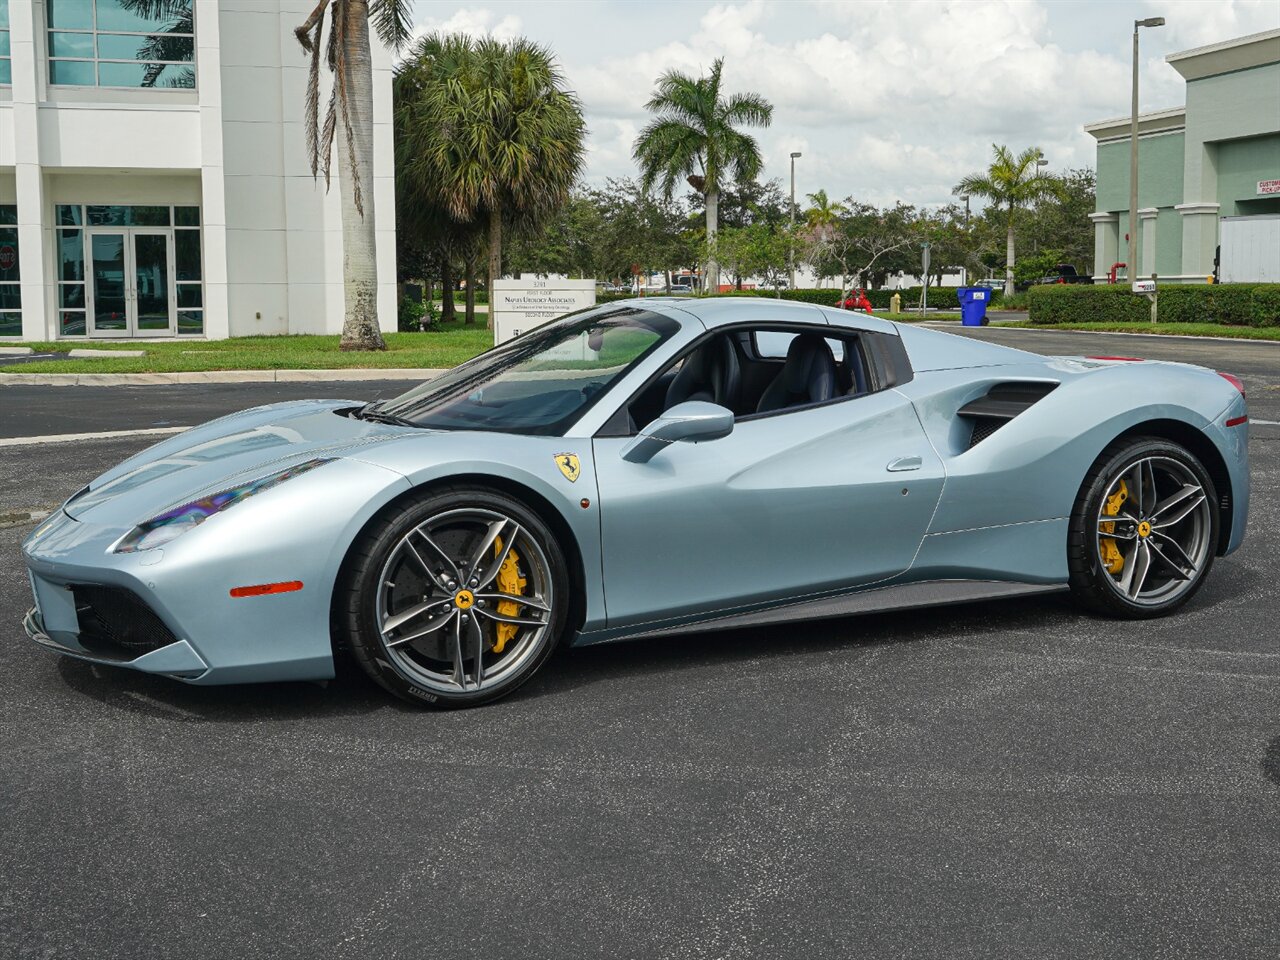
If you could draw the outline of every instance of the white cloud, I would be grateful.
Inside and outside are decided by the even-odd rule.
[[[433,32],[447,33],[459,33],[475,37],[492,36],[500,40],[508,40],[522,33],[522,22],[519,16],[509,15],[499,17],[486,8],[461,8],[445,19],[426,17],[416,20],[413,29],[414,39]]]
[[[643,106],[663,71],[704,72],[722,55],[726,90],[757,90],[775,104],[773,126],[751,132],[760,139],[768,177],[789,178],[789,152],[798,149],[797,194],[825,190],[882,204],[898,200],[931,205],[950,201],[950,188],[961,176],[986,164],[992,142],[1042,147],[1054,168],[1094,164],[1094,142],[1080,129],[1087,122],[1127,113],[1129,98],[1129,41],[1133,19],[1160,13],[1169,25],[1143,33],[1142,98],[1144,110],[1182,103],[1184,82],[1163,60],[1166,53],[1280,26],[1280,4],[1273,0],[1100,0],[1067,3],[1044,0],[914,0],[751,0],[715,3],[655,0],[643,5],[542,0],[537,5],[500,0],[464,7],[433,0],[422,24],[504,36],[522,32],[553,47],[583,101],[591,133],[587,178],[635,175],[630,143],[648,118]]]

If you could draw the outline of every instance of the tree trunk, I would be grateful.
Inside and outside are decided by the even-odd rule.
[[[350,118],[352,142],[350,151],[341,129],[336,142],[341,199],[345,308],[340,350],[386,350],[378,320],[378,288],[374,199],[373,136],[373,84],[367,0],[347,0],[350,9],[344,41],[345,71],[345,94]],[[360,197],[354,192],[358,177]]]
[[[711,190],[706,195],[706,231],[708,246],[713,249],[718,230],[718,212],[719,190]],[[719,294],[720,270],[719,265],[714,256],[709,256],[706,266],[703,288],[703,293]]]
[[[1015,252],[1014,223],[1012,206],[1010,208],[1007,228],[1006,249],[1006,279],[1004,293],[1006,297],[1013,296],[1014,292],[1014,274]]]
[[[441,264],[441,277],[442,301],[441,318],[442,322],[456,322],[456,309],[454,300],[455,286],[452,264],[448,257],[443,257]]]
[[[488,327],[492,328],[492,306],[494,298],[495,281],[501,277],[501,251],[502,235],[501,212],[496,202],[490,210],[488,238],[489,243],[488,260],[488,291],[490,306]]]
[[[474,258],[467,260],[465,266],[466,289],[465,294],[465,323],[470,325],[475,323],[475,275],[476,271]]]

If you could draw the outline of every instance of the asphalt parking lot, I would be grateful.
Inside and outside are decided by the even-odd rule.
[[[1280,950],[1280,605],[1275,583],[1280,564],[1280,345],[984,329],[970,334],[1044,352],[1188,359],[1242,376],[1250,395],[1253,505],[1245,548],[1217,563],[1203,591],[1176,617],[1137,625],[1087,617],[1056,597],[646,641],[567,652],[511,699],[474,711],[428,714],[394,702],[357,676],[322,685],[200,688],[55,658],[32,646],[18,624],[30,597],[17,546],[32,524],[3,520],[51,507],[102,470],[152,441],[144,437],[0,446],[0,957],[718,958],[919,957],[1275,957]],[[404,383],[103,387],[0,386],[0,439],[186,425],[242,407],[303,396],[375,397]]]

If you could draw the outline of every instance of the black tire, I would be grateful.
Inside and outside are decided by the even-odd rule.
[[[1216,554],[1220,525],[1220,514],[1214,482],[1203,465],[1186,447],[1162,438],[1140,437],[1119,439],[1107,447],[1091,467],[1082,484],[1071,514],[1068,539],[1069,584],[1076,602],[1095,613],[1122,619],[1148,619],[1167,615],[1189,601],[1202,586]],[[1130,479],[1143,462],[1160,464],[1162,469],[1177,474],[1179,464],[1189,480],[1201,486],[1205,505],[1195,539],[1197,564],[1177,564],[1183,572],[1175,577],[1167,560],[1153,560],[1151,568],[1166,580],[1167,596],[1162,597],[1159,588],[1149,597],[1130,598],[1119,578],[1123,574],[1113,574],[1104,563],[1099,520],[1108,522],[1103,502],[1118,479]],[[1107,529],[1133,531],[1132,541],[1137,549],[1141,537],[1169,539],[1163,532],[1151,533],[1153,524],[1130,523],[1122,527],[1114,523]],[[1158,507],[1160,498],[1153,473],[1151,502]],[[1165,550],[1156,549],[1154,553],[1172,556],[1172,549],[1165,545]],[[1170,490],[1170,477],[1164,477],[1164,492]],[[1145,526],[1148,533],[1138,534],[1139,526]]]
[[[371,523],[351,547],[336,589],[334,607],[335,646],[348,648],[353,658],[374,681],[398,697],[423,707],[454,708],[484,705],[512,693],[536,673],[559,644],[570,603],[568,574],[564,556],[550,529],[535,512],[508,494],[481,487],[446,486],[433,488],[394,505]],[[520,532],[511,539],[527,546],[525,563],[536,562],[543,593],[550,597],[547,613],[537,613],[546,623],[529,634],[535,638],[523,650],[519,661],[486,686],[489,676],[477,686],[466,689],[467,673],[457,661],[463,677],[463,688],[451,689],[436,681],[429,669],[415,670],[416,643],[393,649],[383,640],[384,630],[379,630],[380,590],[384,589],[384,570],[402,554],[401,545],[416,530],[442,515],[473,512],[498,514],[517,524]],[[423,578],[432,603],[450,600]],[[482,611],[467,608],[474,622],[497,630],[497,624],[474,615]],[[461,609],[447,615],[466,623]],[[492,645],[482,652],[481,658],[496,651]],[[437,637],[420,643],[442,642]]]

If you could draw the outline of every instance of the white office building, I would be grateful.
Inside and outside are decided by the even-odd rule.
[[[314,0],[0,0],[0,340],[243,336],[257,334],[337,333],[344,313],[340,201],[335,164],[332,191],[312,178],[305,148],[304,103],[308,62],[293,33],[314,6]],[[376,216],[380,319],[385,329],[395,329],[395,236],[390,54],[375,39],[375,182],[364,190]]]

